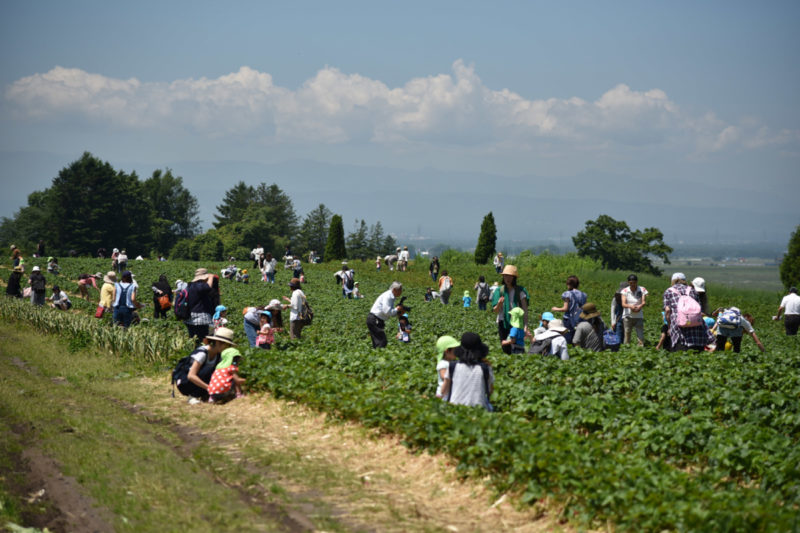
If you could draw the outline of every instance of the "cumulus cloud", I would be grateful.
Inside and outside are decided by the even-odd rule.
[[[479,145],[489,149],[500,147],[533,148],[547,142],[566,142],[578,147],[618,145],[627,146],[692,141],[698,151],[718,151],[730,146],[753,148],[798,141],[797,132],[785,131],[775,133],[755,124],[730,125],[710,114],[699,117],[688,116],[660,89],[638,91],[620,83],[592,101],[575,98],[526,99],[508,89],[494,90],[484,84],[473,67],[457,59],[450,73],[411,79],[401,87],[391,88],[381,81],[326,66],[295,90],[274,85],[271,75],[246,67],[215,79],[200,78],[161,82],[115,79],[77,69],[57,67],[48,72],[19,79],[8,87],[4,97],[21,117],[43,120],[63,116],[75,116],[132,129],[191,130],[208,137],[255,136],[274,142],[316,142],[336,144],[357,141],[385,144],[421,143],[447,145]]]

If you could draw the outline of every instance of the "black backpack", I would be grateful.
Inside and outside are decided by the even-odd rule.
[[[46,290],[46,281],[43,275],[39,275],[31,278],[31,289],[35,292],[40,292]]]
[[[352,291],[354,287],[354,277],[352,273],[353,272],[346,272],[344,273],[345,279],[345,284],[347,289]]]
[[[185,320],[189,319],[191,315],[188,302],[188,289],[183,289],[175,292],[174,307],[174,313],[177,320]]]
[[[171,382],[173,386],[172,396],[174,397],[174,389],[176,386],[183,395],[189,395],[184,390],[190,390],[197,387],[189,381],[188,374],[194,362],[193,356],[200,350],[208,351],[204,345],[196,349],[186,356],[180,359],[173,370],[172,375]],[[209,382],[219,360],[210,361],[207,354],[205,362],[198,372],[198,377],[205,382]]]
[[[478,300],[482,302],[487,302],[490,296],[489,285],[485,283],[479,283],[478,288]]]
[[[477,364],[482,368],[485,391],[488,397],[489,389],[489,371],[487,363],[482,362]],[[450,402],[450,398],[452,394],[453,388],[453,378],[458,361],[459,360],[454,360],[449,362],[449,373],[451,382],[450,389],[446,402]]]
[[[552,341],[554,337],[550,337],[543,339],[539,340],[535,340],[531,344],[528,353],[538,354],[543,355],[550,355]]]

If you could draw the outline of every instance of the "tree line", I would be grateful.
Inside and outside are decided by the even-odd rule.
[[[396,245],[394,238],[385,232],[379,221],[369,227],[365,220],[357,220],[352,232],[345,236],[342,219],[321,203],[300,221],[290,197],[275,184],[247,185],[241,180],[225,193],[214,217],[213,228],[201,233],[197,198],[184,186],[182,177],[173,175],[171,169],[155,170],[149,178],[141,180],[135,172],[125,173],[85,151],[81,157],[61,170],[46,190],[30,193],[26,206],[21,207],[13,216],[0,218],[0,242],[7,246],[14,244],[24,250],[35,250],[39,241],[44,241],[49,255],[95,255],[99,249],[124,248],[131,254],[154,257],[162,255],[176,259],[223,260],[231,256],[243,259],[257,243],[279,258],[287,246],[296,254],[305,254],[313,250],[327,259],[365,258],[394,252]]]

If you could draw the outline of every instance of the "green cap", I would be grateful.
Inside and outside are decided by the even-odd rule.
[[[232,347],[224,350],[221,354],[221,359],[216,368],[217,369],[223,369],[232,366],[234,358],[241,355],[238,349]]]
[[[523,318],[524,314],[524,310],[520,307],[515,307],[509,311],[510,319],[509,319],[511,326],[522,330],[524,323]]]
[[[442,359],[446,350],[460,346],[460,342],[451,336],[442,336],[437,340],[436,344],[436,348],[438,355],[438,360]]]

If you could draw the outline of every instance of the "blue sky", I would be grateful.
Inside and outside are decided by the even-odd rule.
[[[433,237],[476,234],[483,214],[494,211],[501,237],[541,239],[574,234],[587,220],[605,212],[636,227],[659,226],[676,241],[714,237],[785,240],[800,220],[800,71],[799,2],[500,2],[283,2],[27,2],[7,1],[0,8],[0,177],[7,193],[0,201],[0,216],[11,216],[31,191],[46,187],[59,170],[87,150],[117,167],[146,177],[157,168],[170,167],[200,199],[202,218],[209,223],[220,195],[237,181],[277,183],[293,197],[300,216],[322,201],[347,220],[380,218],[387,229],[402,234],[420,232]],[[405,216],[382,215],[386,192],[405,183],[421,186],[395,199]],[[547,203],[552,213],[545,218],[521,206],[512,211],[504,197]],[[562,215],[575,198],[581,198],[579,213]],[[347,201],[349,187],[357,187],[359,202]]]

